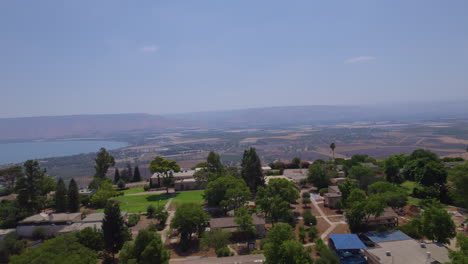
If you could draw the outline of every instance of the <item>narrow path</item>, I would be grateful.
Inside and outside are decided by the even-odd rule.
[[[347,223],[343,221],[335,222],[330,221],[329,216],[326,215],[318,205],[318,203],[315,199],[311,199],[313,205],[317,210],[319,212],[320,216],[316,216],[325,220],[330,226],[320,237],[321,239],[325,239],[336,227],[337,225],[341,224],[345,224]],[[310,243],[308,244],[312,244],[314,243]],[[335,216],[334,214],[332,217]],[[302,196],[302,191],[301,194]]]
[[[157,232],[161,235],[162,242],[165,243],[167,238],[168,231],[170,230],[170,224],[175,214],[175,211],[170,211],[168,210],[170,207],[175,195],[175,193],[172,193],[172,197],[168,200],[164,207],[164,211],[165,210],[169,213],[168,218],[167,217],[165,228],[162,230]]]

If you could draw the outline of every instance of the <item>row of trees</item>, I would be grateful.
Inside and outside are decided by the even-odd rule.
[[[141,174],[138,165],[137,165],[133,170],[131,164],[127,164],[127,168],[122,168],[124,169],[119,170],[119,168],[115,168],[114,175],[114,184],[118,184],[120,182],[128,183],[129,182],[139,182],[143,179],[141,179]]]
[[[74,179],[71,179],[67,190],[64,182],[61,177],[57,182],[55,194],[55,206],[56,212],[75,212],[79,211],[80,203],[80,199],[78,187]]]

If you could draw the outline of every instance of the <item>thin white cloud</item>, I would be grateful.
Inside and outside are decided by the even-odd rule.
[[[369,61],[376,60],[376,57],[368,56],[358,56],[360,57],[356,57],[348,59],[343,62],[346,64],[351,64],[356,63]]]
[[[154,53],[159,51],[159,46],[155,45],[146,45],[140,48],[140,50],[141,52],[146,53]]]

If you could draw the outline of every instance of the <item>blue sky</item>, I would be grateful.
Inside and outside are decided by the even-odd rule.
[[[269,106],[306,105],[365,104],[468,99],[468,0],[436,1],[375,1],[216,1],[42,1],[0,1],[0,117],[141,112],[156,114]]]

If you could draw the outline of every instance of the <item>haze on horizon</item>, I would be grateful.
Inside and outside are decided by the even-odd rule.
[[[109,1],[47,1],[0,1],[0,88],[1,94],[0,117],[68,115],[74,114],[139,113],[161,114],[275,106],[308,105],[345,105],[464,100],[468,100],[468,2],[463,0],[445,1],[304,1],[285,2],[279,1]]]

